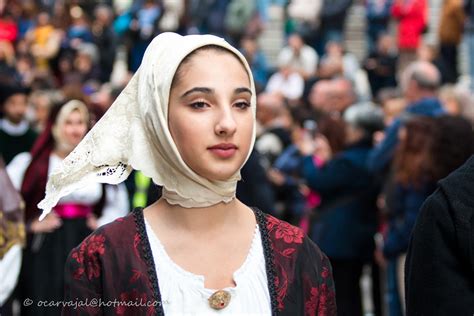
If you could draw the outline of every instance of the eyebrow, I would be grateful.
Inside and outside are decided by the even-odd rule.
[[[207,87],[195,87],[185,92],[180,98],[182,99],[186,97],[191,94],[196,93],[213,94],[215,90]],[[252,94],[252,93],[250,89],[246,87],[239,87],[234,90],[234,94],[247,93],[249,93],[251,96]]]

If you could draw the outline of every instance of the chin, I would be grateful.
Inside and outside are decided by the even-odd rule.
[[[213,170],[215,171],[208,170],[207,172],[203,173],[203,177],[204,177],[212,181],[226,181],[232,177],[239,169],[235,168],[228,168],[228,170]]]

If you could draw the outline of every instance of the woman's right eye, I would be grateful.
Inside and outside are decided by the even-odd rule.
[[[190,106],[194,109],[202,109],[208,106],[208,104],[204,102],[200,101],[199,102],[195,102],[190,104]]]

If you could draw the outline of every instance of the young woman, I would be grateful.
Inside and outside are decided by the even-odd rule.
[[[51,178],[45,199],[40,205],[47,212],[60,196],[72,189],[95,182],[121,182],[128,176],[132,167],[141,171],[163,187],[163,195],[156,203],[144,209],[135,209],[133,213],[97,230],[70,254],[66,270],[66,300],[72,303],[63,310],[65,314],[174,315],[252,314],[257,315],[336,315],[336,310],[330,264],[324,254],[297,228],[245,205],[234,197],[240,169],[247,159],[254,144],[256,103],[253,79],[247,63],[239,52],[222,39],[208,35],[179,36],[173,33],[162,33],[154,39],[148,47],[139,70],[109,110]]]
[[[34,301],[31,306],[23,305],[21,315],[57,315],[61,310],[56,306],[44,307],[36,305],[41,301],[62,301],[64,292],[64,280],[63,273],[67,256],[73,248],[80,244],[84,238],[99,226],[112,221],[128,213],[128,199],[126,190],[123,184],[119,187],[106,186],[96,183],[64,196],[43,221],[38,220],[40,213],[36,205],[43,198],[48,176],[83,138],[89,127],[89,113],[85,104],[77,100],[72,100],[58,108],[54,108],[50,121],[30,152],[18,154],[8,166],[7,170],[14,185],[20,192],[25,202],[25,220],[27,235],[27,245],[24,253],[19,285],[21,303],[26,299]]]

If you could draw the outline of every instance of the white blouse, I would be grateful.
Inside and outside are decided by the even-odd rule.
[[[172,261],[165,251],[164,247],[152,230],[149,224],[145,218],[146,230],[153,256],[165,315],[271,315],[271,307],[265,265],[265,260],[259,227],[256,225],[255,231],[250,250],[243,264],[233,275],[236,286],[225,288],[232,296],[228,306],[221,310],[215,310],[210,307],[208,299],[216,290],[204,288],[204,276],[194,274],[185,270]]]

